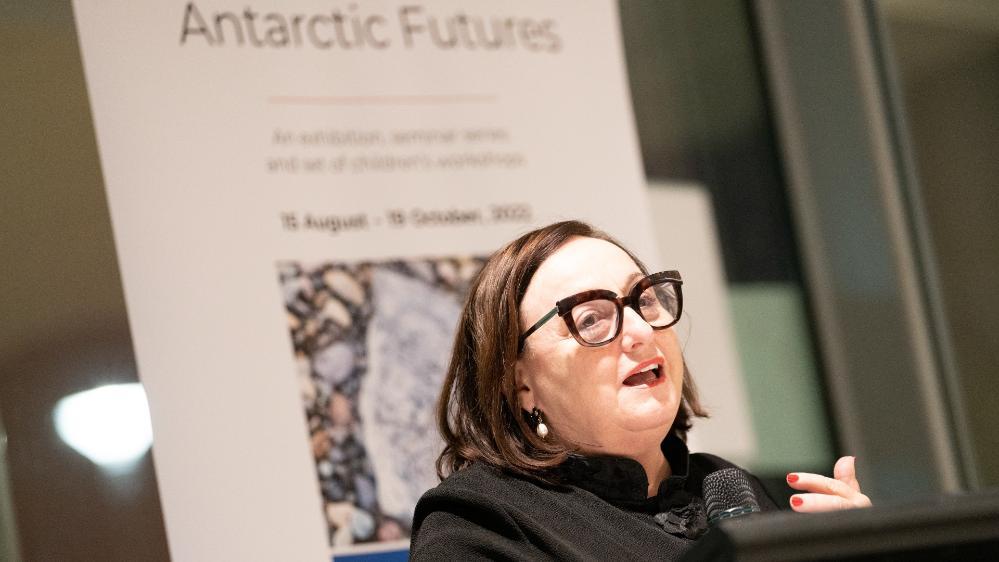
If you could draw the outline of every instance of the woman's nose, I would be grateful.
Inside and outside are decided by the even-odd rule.
[[[627,352],[649,342],[652,338],[653,330],[652,326],[647,322],[633,309],[625,306],[622,321],[622,347]]]

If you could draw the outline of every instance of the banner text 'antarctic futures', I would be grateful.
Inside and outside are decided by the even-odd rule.
[[[546,18],[472,15],[461,11],[445,15],[431,13],[421,5],[402,5],[393,16],[366,12],[353,3],[345,9],[336,8],[320,13],[284,13],[273,11],[261,12],[247,6],[240,11],[203,11],[193,2],[188,2],[184,10],[180,40],[181,45],[227,46],[280,49],[310,47],[320,49],[362,50],[366,49],[383,50],[400,43],[407,49],[433,47],[442,50],[524,50],[528,52],[555,53],[562,49],[562,41],[556,30],[556,20]]]

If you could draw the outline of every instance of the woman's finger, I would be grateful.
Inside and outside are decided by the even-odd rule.
[[[845,498],[841,496],[815,493],[805,493],[792,495],[790,501],[791,508],[795,511],[803,513],[813,513],[865,507],[870,506],[870,500],[864,495],[859,493],[851,499]]]
[[[821,494],[833,495],[848,498],[860,492],[849,485],[839,480],[812,473],[791,473],[787,475],[787,481],[789,486],[796,490]]]
[[[845,483],[852,488],[855,492],[860,492],[860,484],[856,477],[855,466],[855,457],[851,456],[843,456],[835,464],[833,473],[835,479]]]

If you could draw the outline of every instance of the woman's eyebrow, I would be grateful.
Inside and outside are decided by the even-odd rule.
[[[625,286],[631,288],[637,280],[642,279],[645,275],[640,271],[633,272],[626,280]]]

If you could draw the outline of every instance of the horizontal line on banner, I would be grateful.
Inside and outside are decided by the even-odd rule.
[[[497,99],[497,95],[483,94],[453,94],[451,95],[375,95],[353,96],[271,96],[267,98],[268,103],[283,105],[424,105],[474,103],[494,103]]]

